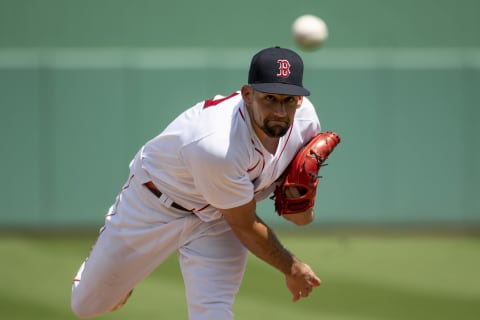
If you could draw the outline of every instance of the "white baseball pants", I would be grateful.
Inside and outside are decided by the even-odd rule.
[[[226,222],[222,219],[209,222],[204,222],[194,215],[162,204],[157,197],[132,176],[117,197],[116,203],[112,206],[106,218],[105,225],[88,257],[81,266],[73,284],[71,302],[72,309],[77,316],[87,318],[102,314],[110,310],[142,280],[173,253],[177,252],[185,286],[189,320],[233,319],[232,305],[242,280],[247,258],[247,251],[235,236]]]

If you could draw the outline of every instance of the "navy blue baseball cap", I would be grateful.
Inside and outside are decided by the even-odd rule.
[[[309,91],[303,87],[303,72],[304,66],[301,57],[295,52],[289,49],[278,47],[271,47],[260,51],[252,57],[249,73],[248,82],[255,90],[267,93],[292,95],[299,96],[306,96],[311,95]]]

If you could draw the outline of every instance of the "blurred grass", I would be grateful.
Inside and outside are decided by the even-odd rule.
[[[359,234],[355,235],[337,234],[322,235],[279,232],[279,236],[284,244],[299,257],[311,265],[323,281],[322,286],[313,292],[311,296],[294,304],[284,284],[283,276],[251,255],[244,280],[234,307],[237,319],[261,320],[268,319],[323,319],[336,320],[385,319],[402,320],[407,319],[464,320],[480,318],[480,238],[467,236],[385,235]],[[0,235],[0,318],[11,320],[36,319],[62,320],[75,319],[69,306],[71,280],[83,258],[87,255],[95,239],[96,234],[55,235],[10,233]],[[172,257],[137,287],[129,303],[120,311],[96,319],[187,319],[183,285],[176,258]]]

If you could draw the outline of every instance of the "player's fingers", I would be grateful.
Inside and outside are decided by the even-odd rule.
[[[296,187],[287,187],[285,193],[287,198],[296,198],[300,197],[300,193]]]
[[[308,284],[313,287],[320,286],[321,284],[321,279],[315,276],[307,280]]]
[[[310,288],[305,288],[298,292],[298,298],[297,300],[301,298],[305,298],[308,297],[311,292],[312,288],[308,287]]]
[[[292,302],[295,302],[299,300],[300,298],[300,292],[298,292],[292,295]]]

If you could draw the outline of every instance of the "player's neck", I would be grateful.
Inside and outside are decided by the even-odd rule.
[[[276,137],[271,137],[266,134],[262,129],[257,126],[254,126],[254,129],[255,133],[262,144],[266,150],[272,154],[275,154],[279,143],[280,138]]]
[[[266,150],[270,152],[271,154],[275,154],[278,147],[279,142],[279,138],[272,138],[268,137],[267,139],[261,141]]]

